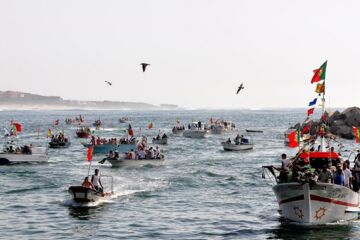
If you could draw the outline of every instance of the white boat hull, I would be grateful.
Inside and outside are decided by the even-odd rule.
[[[229,151],[238,151],[249,150],[253,149],[253,144],[240,144],[238,145],[230,143],[223,142],[221,143],[224,149],[224,150]]]
[[[21,163],[39,163],[46,162],[48,161],[48,157],[47,154],[14,154],[0,153],[0,165],[12,164]]]
[[[301,223],[316,224],[322,224],[341,221],[344,220],[352,220],[358,218],[359,204],[359,194],[346,187],[338,185],[326,183],[318,183],[311,188],[308,183],[305,184],[293,183],[276,184],[273,188],[279,205],[279,211],[282,216],[289,220]]]
[[[205,138],[207,134],[207,131],[203,130],[186,130],[183,132],[183,136],[189,138]]]
[[[154,159],[138,160],[120,159],[107,159],[113,167],[130,167],[143,166],[147,165],[160,166],[164,164],[164,159]]]

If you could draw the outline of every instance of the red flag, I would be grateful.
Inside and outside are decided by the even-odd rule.
[[[59,119],[58,119],[54,121],[54,125],[56,126],[59,125]]]
[[[294,131],[288,135],[289,142],[288,146],[292,148],[294,148],[298,146],[299,145],[298,140],[298,130],[296,130]]]
[[[355,137],[356,143],[359,143],[360,128],[354,127],[353,126],[353,131],[355,135]]]
[[[129,136],[133,137],[134,135],[133,129],[131,127],[128,131]]]
[[[13,124],[15,127],[17,132],[21,132],[22,130],[22,125],[18,123],[13,123]]]
[[[314,110],[314,108],[310,108],[309,110],[308,108],[307,115],[308,116],[309,116],[313,114]]]
[[[152,129],[153,128],[153,124],[151,123],[150,122],[147,126],[148,129]]]
[[[321,66],[319,69],[316,69],[312,72],[314,72],[314,75],[311,81],[311,83],[318,82],[322,80],[325,80],[326,70],[327,65],[327,61],[325,61]]]
[[[87,154],[87,160],[90,161],[92,160],[93,150],[93,146],[92,145],[88,147]]]
[[[305,134],[310,132],[310,125],[307,125],[302,129],[301,134]]]

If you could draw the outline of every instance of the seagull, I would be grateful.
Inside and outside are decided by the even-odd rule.
[[[238,93],[243,89],[244,89],[243,83],[242,82],[240,86],[239,86],[236,94],[240,94]]]
[[[112,83],[108,81],[104,81],[111,86],[112,86]]]
[[[144,73],[145,71],[147,66],[151,64],[146,63],[142,63],[139,65],[142,65],[142,69]]]

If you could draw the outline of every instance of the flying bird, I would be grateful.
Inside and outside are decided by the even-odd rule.
[[[142,63],[139,65],[142,65],[142,69],[144,73],[148,65],[151,65],[147,63]]]
[[[240,94],[238,93],[243,89],[244,89],[243,83],[242,82],[240,86],[239,86],[236,94]]]
[[[112,86],[112,83],[108,81],[104,81],[111,86]]]

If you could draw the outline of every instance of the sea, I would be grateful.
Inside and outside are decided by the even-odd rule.
[[[278,205],[271,187],[273,179],[262,179],[262,165],[280,166],[280,156],[283,152],[291,156],[296,152],[284,145],[284,131],[292,125],[305,119],[306,110],[191,110],[157,111],[89,111],[79,110],[57,111],[0,111],[0,127],[8,127],[11,120],[21,123],[23,129],[18,138],[19,144],[33,144],[47,146],[46,134],[49,127],[55,133],[54,121],[59,119],[60,123],[57,128],[64,131],[71,141],[71,146],[67,149],[48,149],[49,163],[33,164],[0,166],[0,239],[254,239],[360,239],[360,221],[342,222],[318,226],[305,226],[288,222],[278,214]],[[114,196],[108,200],[85,206],[80,206],[73,202],[68,192],[69,186],[80,184],[88,172],[89,164],[86,158],[87,149],[80,143],[89,141],[75,137],[76,125],[66,125],[64,119],[77,117],[80,113],[84,117],[86,124],[91,125],[96,119],[101,119],[103,126],[100,130],[95,130],[94,135],[102,137],[120,137],[126,134],[128,124],[122,124],[117,120],[122,117],[129,117],[136,136],[146,136],[150,139],[160,132],[169,134],[169,144],[161,147],[166,159],[163,166],[149,166],[126,168],[113,168],[108,164],[101,165],[97,162],[104,157],[95,155],[90,167],[90,174],[98,167],[102,175],[112,176]],[[235,137],[237,133],[231,132],[220,135],[211,135],[204,139],[192,139],[172,135],[171,130],[177,119],[185,125],[193,121],[208,122],[210,118],[227,120],[235,123],[241,134],[251,139],[255,144],[253,150],[238,152],[224,152],[220,142]],[[352,141],[344,141],[346,148],[352,149],[356,147]],[[263,133],[245,133],[245,129],[263,130]],[[105,188],[109,188],[111,184],[109,179],[104,181]],[[149,123],[154,123],[151,130],[146,127]],[[1,144],[8,140],[1,138]]]

